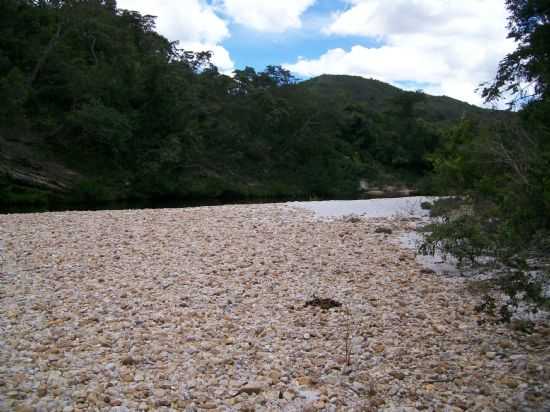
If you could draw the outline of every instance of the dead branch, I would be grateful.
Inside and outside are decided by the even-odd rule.
[[[62,25],[60,22],[55,33],[50,40],[46,48],[37,62],[34,68],[29,81],[29,85],[32,86],[39,74],[48,57],[55,47],[60,37],[61,37]]]

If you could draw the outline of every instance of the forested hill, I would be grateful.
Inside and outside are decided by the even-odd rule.
[[[392,105],[404,94],[402,89],[374,79],[367,79],[358,76],[336,75],[323,75],[303,82],[300,86],[328,97],[338,99],[344,97],[351,101],[365,103],[375,112],[384,112],[392,109]],[[438,96],[424,95],[425,98],[416,102],[416,110],[424,119],[432,121],[455,121],[468,114],[473,114],[481,116],[494,116],[497,112],[488,110],[445,96]]]
[[[348,76],[324,76],[299,83],[282,67],[270,66],[260,73],[250,68],[236,71],[232,77],[221,74],[210,62],[208,53],[185,52],[156,32],[154,18],[117,8],[114,0],[58,1],[3,0],[0,4],[0,199],[0,203],[46,202],[53,197],[73,201],[96,201],[133,198],[306,197],[310,196],[331,197],[358,196],[359,181],[416,184],[431,168],[426,156],[437,148],[445,128],[465,115],[494,116],[489,112],[449,98],[428,96],[420,92],[405,92],[381,82]]]

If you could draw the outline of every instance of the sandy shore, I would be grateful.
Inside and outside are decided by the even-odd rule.
[[[374,219],[317,221],[310,212],[287,206],[246,205],[184,209],[54,213],[0,216],[0,411],[176,410],[309,411],[413,411],[417,410],[480,411],[550,410],[550,329],[539,325],[533,335],[525,335],[489,322],[479,326],[474,307],[477,302],[461,281],[423,273],[411,250],[402,249],[395,240],[410,222],[405,219]],[[315,296],[334,299],[344,306],[325,310],[304,304]],[[392,226],[393,235],[374,233],[379,225]],[[346,341],[351,349],[350,366],[346,365]]]

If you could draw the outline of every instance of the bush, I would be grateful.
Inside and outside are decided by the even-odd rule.
[[[550,236],[549,231],[541,230],[528,236],[517,231],[504,214],[497,215],[498,208],[480,208],[481,202],[476,204],[471,200],[450,198],[436,201],[430,214],[437,217],[436,222],[426,227],[423,240],[419,247],[419,253],[426,255],[440,254],[445,257],[452,256],[458,260],[459,267],[466,270],[472,275],[482,275],[489,276],[496,291],[502,292],[506,298],[499,309],[499,320],[510,321],[513,314],[520,306],[526,307],[535,313],[540,307],[549,307],[550,299],[544,292],[550,280],[549,264]],[[494,299],[488,294],[484,304],[478,308],[494,316],[496,308]]]
[[[116,158],[120,157],[126,150],[127,145],[132,136],[132,128],[129,119],[124,115],[113,108],[105,106],[98,100],[92,100],[91,102],[84,105],[70,116],[70,123],[75,131],[76,135],[86,142],[86,145],[96,149],[98,151],[112,156]]]
[[[29,95],[29,90],[28,83],[25,78],[23,73],[17,68],[13,68],[5,77],[0,77],[0,120],[4,126],[17,124],[19,122],[23,121],[25,116],[23,107]]]

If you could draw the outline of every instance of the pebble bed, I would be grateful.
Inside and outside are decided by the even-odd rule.
[[[422,269],[413,252],[400,246],[397,238],[416,224],[411,218],[365,218],[316,220],[312,212],[285,205],[241,205],[202,208],[0,215],[0,411],[203,411],[539,411],[550,410],[550,328],[541,322],[529,336],[504,325],[487,322],[474,309],[479,296],[472,295],[462,279],[443,277]],[[338,301],[343,306],[327,309],[305,304],[316,297]],[[393,229],[391,234],[375,232],[381,227]]]

